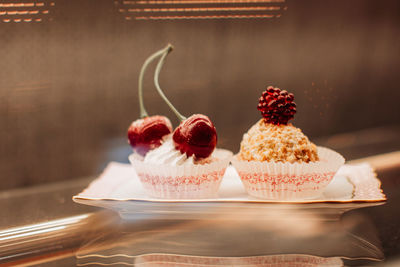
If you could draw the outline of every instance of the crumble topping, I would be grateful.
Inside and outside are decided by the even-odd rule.
[[[240,151],[237,159],[251,161],[259,161],[288,162],[292,163],[299,162],[314,162],[319,160],[316,145],[309,141],[309,139],[304,135],[300,129],[295,127],[291,124],[285,125],[276,125],[269,123],[265,123],[263,118],[250,128],[248,132],[244,134],[241,144]]]

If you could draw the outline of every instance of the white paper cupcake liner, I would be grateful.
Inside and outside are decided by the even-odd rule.
[[[134,167],[139,178],[147,194],[152,197],[167,199],[188,199],[211,198],[215,198],[217,194],[223,176],[232,156],[232,152],[222,149],[217,149],[214,154],[218,160],[207,164],[195,164],[175,166],[164,164],[159,164],[145,163],[141,160],[136,158],[133,154],[128,157]]]
[[[344,158],[338,153],[327,148],[322,147],[318,147],[318,155],[320,159],[318,162],[302,163],[263,162],[237,160],[237,156],[232,158],[232,163],[237,171],[248,194],[255,197],[265,199],[282,200],[305,199],[318,197],[330,182],[337,171],[345,162]]]

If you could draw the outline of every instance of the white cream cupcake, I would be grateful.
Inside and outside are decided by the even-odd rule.
[[[217,197],[218,190],[224,174],[232,155],[230,151],[219,149],[215,149],[209,157],[197,159],[195,155],[189,156],[176,149],[173,142],[172,135],[168,135],[164,140],[161,146],[147,153],[143,160],[139,159],[132,154],[129,158],[136,171],[143,186],[148,195],[153,197],[167,199],[186,199],[213,198]]]
[[[156,68],[154,78],[155,87],[160,95],[176,115],[181,122],[171,135],[166,136],[158,147],[147,145],[144,157],[138,157],[133,153],[129,158],[136,171],[145,190],[152,197],[172,199],[183,199],[212,198],[216,197],[225,170],[229,164],[232,153],[226,150],[216,149],[217,139],[217,134],[216,129],[211,121],[207,116],[200,114],[196,114],[186,118],[180,114],[165,96],[159,85],[158,79],[161,68],[168,53],[172,51],[172,46],[168,45],[166,48],[157,52],[150,57],[148,61],[159,56],[161,57]]]

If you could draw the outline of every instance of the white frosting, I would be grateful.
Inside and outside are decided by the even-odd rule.
[[[195,160],[193,156],[189,157],[188,158],[186,154],[182,154],[179,150],[175,149],[172,138],[172,135],[169,135],[164,138],[162,145],[148,152],[145,157],[144,160],[145,163],[161,164],[176,165],[174,166],[181,165],[195,164]]]

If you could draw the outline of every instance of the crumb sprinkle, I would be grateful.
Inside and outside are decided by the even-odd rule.
[[[239,153],[238,158],[242,160],[253,161],[259,161],[288,162],[292,163],[299,162],[314,162],[319,160],[316,145],[309,141],[309,140],[300,129],[295,127],[291,124],[285,125],[277,125],[266,123],[262,119],[250,128],[248,132],[244,134]]]

